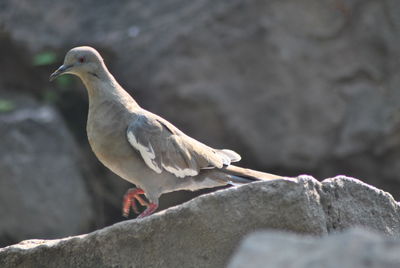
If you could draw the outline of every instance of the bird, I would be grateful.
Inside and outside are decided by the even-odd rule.
[[[88,46],[79,46],[71,49],[66,54],[62,65],[50,75],[50,82],[63,74],[71,74],[80,78],[87,90],[89,102],[87,122],[86,128],[88,140],[92,150],[101,163],[120,177],[137,186],[128,190],[123,198],[122,212],[124,216],[128,218],[131,208],[136,214],[140,214],[136,202],[147,208],[137,218],[147,217],[155,212],[159,204],[159,198],[162,194],[179,190],[186,190],[195,191],[199,189],[230,185],[238,185],[261,180],[279,179],[280,176],[239,167],[231,164],[241,160],[241,156],[232,150],[224,149],[214,149],[187,135],[167,120],[141,107],[134,99],[117,81],[107,68],[103,59],[97,50]]]

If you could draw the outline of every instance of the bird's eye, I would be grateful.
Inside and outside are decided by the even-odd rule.
[[[78,61],[81,63],[85,62],[85,58],[84,57],[80,57],[79,56]]]

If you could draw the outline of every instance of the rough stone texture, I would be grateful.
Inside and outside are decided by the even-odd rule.
[[[399,97],[400,71],[400,1],[396,0],[219,0],[108,1],[102,0],[55,1],[43,0],[1,0],[0,5],[0,30],[10,33],[11,43],[5,48],[3,39],[0,43],[0,84],[6,79],[12,91],[17,87],[23,87],[27,91],[55,88],[47,82],[48,74],[57,66],[27,67],[36,52],[53,50],[58,53],[60,61],[71,46],[86,44],[95,46],[103,53],[117,79],[134,94],[143,106],[166,117],[190,135],[213,146],[236,149],[243,157],[241,165],[283,175],[312,174],[320,179],[339,174],[345,174],[360,178],[398,196],[400,192],[400,141],[398,133],[400,128]],[[94,178],[99,184],[93,183],[96,209],[97,220],[110,215],[114,216],[100,222],[100,226],[118,220],[121,195],[127,186],[118,178],[107,181],[103,173],[99,172]],[[64,113],[72,124],[81,122],[79,135],[86,144],[84,113],[87,107],[78,106],[77,97],[63,100],[66,106]],[[81,83],[76,83],[73,87],[86,99]],[[343,223],[329,223],[332,229],[341,227]],[[332,213],[339,211],[341,206],[332,208]],[[103,211],[101,206],[110,207]]]
[[[251,232],[261,229],[272,229],[306,234],[323,235],[332,230],[330,222],[336,222],[338,215],[334,213],[326,213],[327,207],[339,201],[327,193],[336,191],[338,199],[345,197],[343,204],[353,201],[354,206],[345,205],[340,209],[348,216],[341,218],[342,226],[360,225],[396,236],[400,236],[400,212],[399,205],[389,194],[354,179],[340,177],[327,180],[321,183],[308,176],[303,176],[296,179],[286,179],[253,183],[220,191],[199,197],[182,205],[151,216],[142,220],[125,221],[89,234],[60,240],[48,241],[37,240],[25,241],[20,244],[0,249],[0,267],[6,267],[50,267],[224,267],[242,237]],[[360,220],[363,216],[370,221]]]
[[[39,51],[53,47],[62,55],[73,45],[91,44],[115,56],[112,70],[127,88],[137,88],[133,91],[144,106],[167,117],[190,134],[214,146],[232,148],[242,152],[245,165],[260,169],[281,171],[284,175],[306,172],[321,177],[328,177],[339,173],[359,177],[395,193],[400,193],[399,139],[397,134],[399,129],[400,37],[400,2],[393,0],[322,0],[290,0],[276,1],[254,0],[195,1],[167,0],[160,3],[139,0],[126,2],[94,1],[54,2],[46,0],[33,1],[25,0],[19,1],[5,0],[0,3],[0,16],[3,27],[18,42],[24,43],[30,51]]]
[[[399,218],[400,208],[398,203],[394,202],[392,196],[388,193],[371,186],[369,187],[360,187],[360,181],[341,176],[331,179],[327,179],[322,182],[322,190],[320,193],[323,206],[328,219],[327,224],[328,232],[339,231],[355,225],[366,226],[376,230],[383,231],[389,234],[396,235],[400,234],[400,225]]]
[[[359,228],[353,228],[342,233],[319,238],[308,236],[300,236],[295,234],[279,232],[257,232],[246,237],[233,257],[227,268],[257,268],[261,267],[276,268],[307,268],[314,267],[335,268],[339,267],[360,268],[395,268],[400,267],[400,242],[399,238],[391,238],[375,232]]]
[[[0,100],[10,102],[15,107],[9,112],[0,111],[0,245],[5,245],[29,238],[55,238],[87,232],[93,218],[91,203],[78,163],[78,157],[76,145],[73,140],[63,121],[53,107],[38,104],[31,98],[16,95],[0,93]]]

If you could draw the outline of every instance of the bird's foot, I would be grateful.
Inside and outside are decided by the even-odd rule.
[[[123,207],[123,216],[128,218],[129,214],[130,208],[137,214],[139,214],[139,212],[136,203],[136,199],[142,206],[146,206],[149,207],[150,204],[141,197],[140,194],[144,194],[145,193],[142,189],[138,188],[132,188],[128,190],[124,196]]]
[[[150,215],[158,208],[158,204],[154,203],[148,203],[147,208],[145,211],[140,214],[137,218],[143,218]]]
[[[143,189],[137,188],[132,188],[128,190],[124,196],[123,207],[123,216],[128,217],[129,215],[130,207],[136,214],[140,214],[139,213],[136,202],[137,201],[143,206],[144,206],[148,207],[136,218],[142,218],[151,215],[158,208],[158,204],[154,203],[150,203],[143,199],[140,195],[145,193]]]

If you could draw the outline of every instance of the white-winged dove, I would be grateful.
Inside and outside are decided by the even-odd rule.
[[[89,142],[94,153],[103,164],[119,176],[137,186],[131,189],[125,194],[123,206],[123,214],[128,217],[130,206],[137,213],[136,201],[148,208],[137,217],[144,217],[153,213],[158,208],[158,200],[161,194],[178,190],[195,190],[233,184],[240,184],[260,180],[281,178],[278,176],[238,167],[230,164],[241,159],[240,155],[233,151],[224,149],[214,149],[188,136],[166,120],[142,108],[138,104],[119,84],[107,69],[101,56],[95,49],[85,46],[72,48],[66,55],[63,64],[50,77],[50,81],[63,74],[73,74],[80,77],[87,89],[89,98],[89,107],[87,125],[87,133]],[[141,193],[147,197],[148,202],[142,198]]]

